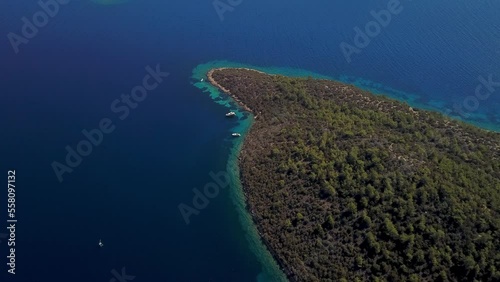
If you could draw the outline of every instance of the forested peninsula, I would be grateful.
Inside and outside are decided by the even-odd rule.
[[[210,82],[231,96],[246,110],[252,112],[256,118],[244,141],[239,157],[240,175],[249,209],[265,243],[292,281],[500,281],[500,134],[480,129],[433,112],[413,109],[404,103],[369,93],[353,86],[334,81],[271,75],[247,69],[212,69],[208,75]]]

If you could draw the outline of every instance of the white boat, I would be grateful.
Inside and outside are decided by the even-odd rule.
[[[232,117],[236,115],[236,113],[231,111],[231,112],[225,114],[226,117]]]
[[[232,133],[232,136],[235,137],[239,137],[242,135],[239,133]]]
[[[203,82],[205,80],[203,78],[199,81]]]
[[[101,240],[100,239],[98,244],[100,248],[101,247],[102,248],[104,246]]]

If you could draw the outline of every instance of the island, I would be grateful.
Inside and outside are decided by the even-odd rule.
[[[332,80],[286,77],[243,68],[221,68],[211,70],[207,75],[209,82],[229,95],[245,110],[251,113],[255,119],[244,140],[239,156],[240,176],[249,210],[265,244],[291,281],[500,281],[500,135],[447,117],[439,113],[415,109],[404,103]]]

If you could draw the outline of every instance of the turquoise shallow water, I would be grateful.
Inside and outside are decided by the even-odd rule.
[[[253,124],[253,116],[237,106],[234,100],[229,96],[210,84],[207,80],[206,74],[212,69],[217,68],[246,68],[258,70],[271,74],[283,75],[293,77],[312,77],[318,79],[326,79],[339,81],[352,84],[378,95],[383,95],[409,104],[410,106],[431,111],[436,111],[454,118],[454,116],[449,114],[443,102],[435,101],[424,104],[418,102],[419,98],[417,95],[395,90],[389,87],[385,87],[381,84],[358,78],[358,79],[343,76],[336,78],[323,75],[305,70],[281,67],[261,67],[252,65],[221,60],[219,61],[213,61],[198,65],[193,71],[194,86],[210,96],[215,103],[227,109],[227,111],[235,111],[239,124],[230,129],[234,132],[239,132],[245,135]],[[227,170],[231,176],[231,182],[235,189],[231,190],[232,194],[231,197],[238,213],[240,222],[245,230],[246,236],[252,250],[259,259],[262,264],[263,271],[259,276],[259,281],[286,281],[286,279],[276,263],[259,238],[258,232],[254,226],[251,217],[247,211],[245,205],[245,197],[239,179],[238,154],[244,140],[244,138],[234,139],[232,148],[227,165]],[[494,124],[483,122],[471,122],[481,127],[491,130],[500,131],[500,127]]]
[[[5,266],[0,267],[0,281],[111,281],[114,270],[125,269],[139,281],[273,281],[283,276],[261,244],[244,209],[235,160],[240,140],[229,138],[231,132],[248,130],[253,118],[239,111],[237,119],[228,120],[223,115],[236,105],[198,81],[205,71],[215,66],[245,66],[287,75],[332,78],[404,100],[413,105],[445,112],[474,94],[480,76],[492,75],[499,82],[500,1],[402,1],[405,9],[348,64],[339,48],[341,42],[352,42],[355,28],[371,21],[370,11],[384,9],[385,2],[320,1],[313,4],[298,0],[269,2],[264,0],[244,1],[220,20],[211,2],[145,0],[113,1],[88,0],[69,2],[15,54],[6,35],[12,32],[22,34],[23,17],[30,18],[41,9],[36,1],[1,1],[0,6],[0,62],[0,89],[3,99],[0,105],[0,127],[3,133],[0,143],[1,170],[15,168],[18,172],[18,274],[4,278]],[[51,167],[52,161],[64,161],[67,146],[75,147],[82,138],[82,130],[95,128],[102,118],[110,118],[117,128],[60,184]],[[171,73],[123,122],[110,108],[110,103],[141,82],[147,65],[158,66]],[[225,189],[186,225],[178,209],[179,203],[191,203],[193,190],[211,182],[210,172],[231,171],[231,188]],[[467,121],[492,129],[499,129],[500,90],[496,90],[466,117]],[[3,241],[0,245],[0,257],[7,252],[7,246]],[[95,246],[100,237],[106,246],[101,250]],[[0,219],[5,218],[5,211],[0,205]],[[0,193],[0,202],[5,202],[6,193]]]
[[[244,138],[235,138],[227,137],[232,139],[233,144],[229,156],[226,169],[230,176],[231,186],[231,199],[237,213],[241,225],[245,233],[245,237],[249,245],[250,250],[255,254],[262,266],[262,271],[257,277],[257,281],[287,281],[286,277],[277,264],[260,239],[258,231],[254,225],[251,217],[246,209],[245,198],[239,177],[238,155],[243,144]],[[231,128],[231,132],[240,132],[244,137],[252,125],[254,119],[252,114],[246,112],[237,106],[233,100],[227,95],[222,93],[208,82],[206,75],[210,69],[220,67],[244,67],[244,65],[225,61],[215,61],[209,63],[198,65],[193,71],[192,78],[196,81],[193,85],[208,94],[215,103],[227,109],[227,112],[234,111],[238,120],[238,124]]]

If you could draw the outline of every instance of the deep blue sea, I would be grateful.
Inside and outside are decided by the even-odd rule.
[[[253,119],[238,111],[238,119],[226,119],[223,115],[235,105],[200,80],[210,67],[242,65],[290,75],[309,75],[337,79],[403,100],[414,106],[441,111],[489,129],[499,130],[500,124],[500,2],[493,0],[401,0],[397,14],[374,36],[347,61],[340,47],[342,41],[354,47],[355,27],[365,28],[374,18],[371,12],[386,9],[390,1],[279,1],[249,0],[216,2],[227,9],[220,17],[211,1],[109,0],[73,0],[59,6],[43,27],[23,38],[23,17],[30,21],[42,9],[36,0],[2,0],[0,4],[0,175],[4,175],[0,198],[0,281],[41,282],[70,281],[74,282],[233,281],[278,281],[284,277],[260,242],[244,206],[236,175],[235,157],[241,141],[229,138],[230,132],[247,130]],[[112,122],[114,131],[104,135],[100,143],[59,181],[52,166],[54,162],[64,164],[68,146],[75,149],[85,137],[81,131],[99,128],[102,119]],[[225,171],[230,175],[230,183],[193,215],[187,225],[178,208],[181,203],[193,206],[194,188],[201,189],[212,180],[211,174]],[[113,102],[142,84],[148,67],[170,73],[126,113],[111,109]],[[10,256],[7,204],[7,170],[16,170],[15,275],[8,273]],[[17,35],[17,55],[11,43],[12,33]],[[105,246],[99,249],[99,238]]]

